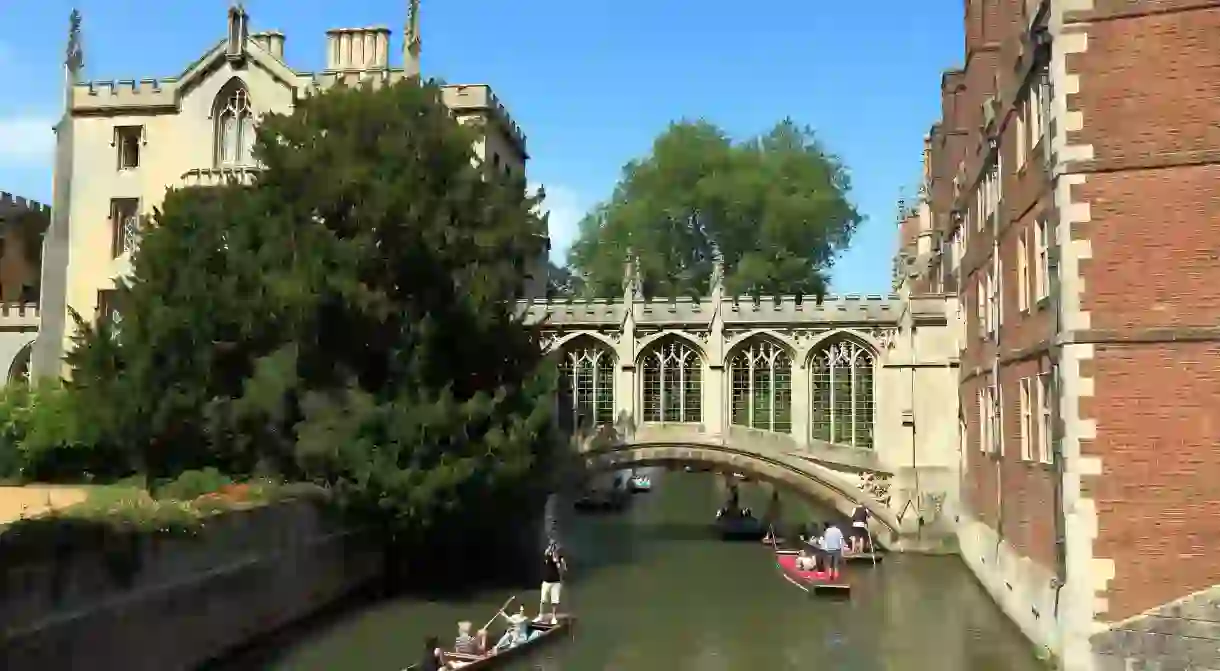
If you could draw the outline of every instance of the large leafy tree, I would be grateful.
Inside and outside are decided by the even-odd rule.
[[[74,390],[108,409],[107,441],[133,446],[132,461],[157,478],[212,464],[233,472],[270,471],[329,482],[348,503],[406,535],[423,533],[451,515],[497,520],[490,512],[535,501],[551,462],[550,397],[553,380],[534,335],[514,311],[547,226],[521,179],[502,178],[474,162],[472,145],[477,129],[460,125],[443,105],[437,85],[406,81],[390,87],[336,88],[300,102],[291,115],[272,115],[260,124],[255,154],[265,169],[254,186],[171,192],[141,244],[130,283],[116,297],[121,320],[87,328],[72,356]]]
[[[582,280],[585,293],[614,296],[621,291],[624,261],[630,253],[635,256],[647,295],[700,295],[706,291],[716,255],[723,257],[725,287],[732,293],[821,295],[826,290],[828,272],[838,253],[846,247],[861,218],[848,198],[851,183],[843,165],[820,144],[812,131],[786,119],[762,136],[735,144],[720,128],[703,121],[674,123],[655,141],[649,158],[628,163],[611,197],[584,217],[568,263]]]

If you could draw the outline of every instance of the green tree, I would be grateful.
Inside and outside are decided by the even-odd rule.
[[[580,294],[580,280],[567,268],[556,264],[548,260],[547,265],[548,276],[547,289],[547,297],[552,298],[558,298],[574,296]]]
[[[848,198],[850,187],[849,175],[837,158],[826,151],[812,131],[785,119],[764,135],[736,144],[720,129],[705,121],[673,123],[653,144],[651,157],[627,164],[612,196],[582,219],[579,236],[570,253],[569,264],[583,282],[585,292],[606,297],[621,292],[624,262],[630,252],[637,257],[646,295],[698,295],[705,294],[717,251],[723,257],[725,289],[734,294],[786,294],[823,295],[827,285],[827,274],[838,253],[845,249],[861,218]]]
[[[87,329],[73,355],[73,387],[112,410],[109,440],[138,447],[135,460],[155,478],[215,465],[227,473],[271,471],[330,483],[351,508],[368,513],[403,537],[424,533],[452,515],[500,521],[505,506],[538,502],[550,466],[553,369],[543,360],[535,334],[514,311],[546,227],[521,179],[500,178],[472,162],[476,128],[461,126],[443,105],[437,85],[407,81],[389,87],[335,88],[299,102],[291,115],[271,115],[260,124],[255,154],[265,168],[255,185],[170,193],[134,260],[133,279],[117,296],[122,321]]]

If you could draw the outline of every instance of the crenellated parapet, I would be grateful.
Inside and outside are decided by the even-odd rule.
[[[49,215],[51,210],[50,206],[41,202],[12,194],[8,192],[0,192],[0,218],[9,215],[24,212],[36,212]]]
[[[135,79],[85,82],[74,87],[71,93],[71,109],[74,114],[107,113],[120,113],[124,110],[133,109],[164,108],[176,108],[179,102],[178,97],[179,82],[177,78],[145,78]]]
[[[532,323],[546,323],[553,326],[596,327],[621,324],[629,311],[637,325],[651,324],[681,326],[706,325],[717,314],[726,327],[738,325],[764,327],[808,323],[849,325],[866,324],[897,324],[904,310],[905,302],[897,296],[847,294],[842,296],[828,295],[819,301],[814,297],[786,296],[764,297],[741,296],[716,299],[668,298],[653,297],[633,300],[628,304],[622,299],[537,299],[520,301],[520,309]],[[927,306],[935,309],[935,300]]]

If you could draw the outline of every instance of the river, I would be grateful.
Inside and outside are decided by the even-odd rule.
[[[847,570],[854,591],[847,601],[807,596],[780,577],[769,553],[756,543],[723,543],[710,534],[709,520],[723,499],[723,487],[710,473],[655,473],[653,493],[636,495],[632,504],[623,514],[567,517],[563,521],[572,574],[564,594],[566,606],[580,617],[572,636],[505,667],[509,671],[726,671],[740,669],[780,670],[817,668],[847,671],[1033,671],[1045,669],[1013,625],[1006,620],[957,558],[892,555],[879,567],[850,565]],[[387,601],[334,618],[269,647],[251,651],[218,666],[223,671],[399,671],[418,659],[423,637],[431,633],[451,641],[458,620],[487,621],[512,592],[476,594],[459,602]],[[787,519],[823,519],[826,513],[787,495],[782,506]],[[742,487],[742,503],[762,511],[770,492],[765,487],[749,484]],[[535,613],[537,589],[523,584],[515,591]]]

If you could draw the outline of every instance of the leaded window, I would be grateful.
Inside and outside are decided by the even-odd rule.
[[[769,340],[757,338],[748,342],[737,351],[730,360],[730,369],[732,385],[731,418],[733,424],[763,430],[785,433],[790,432],[792,419],[791,358],[783,347]]]
[[[850,339],[844,339],[832,343],[814,354],[811,361],[811,410],[810,423],[813,438],[831,442],[871,448],[874,443],[875,356],[871,350]]]
[[[651,346],[641,358],[642,382],[643,422],[684,422],[697,423],[702,421],[701,408],[701,384],[702,362],[699,354],[693,346],[681,338],[670,336]]]

